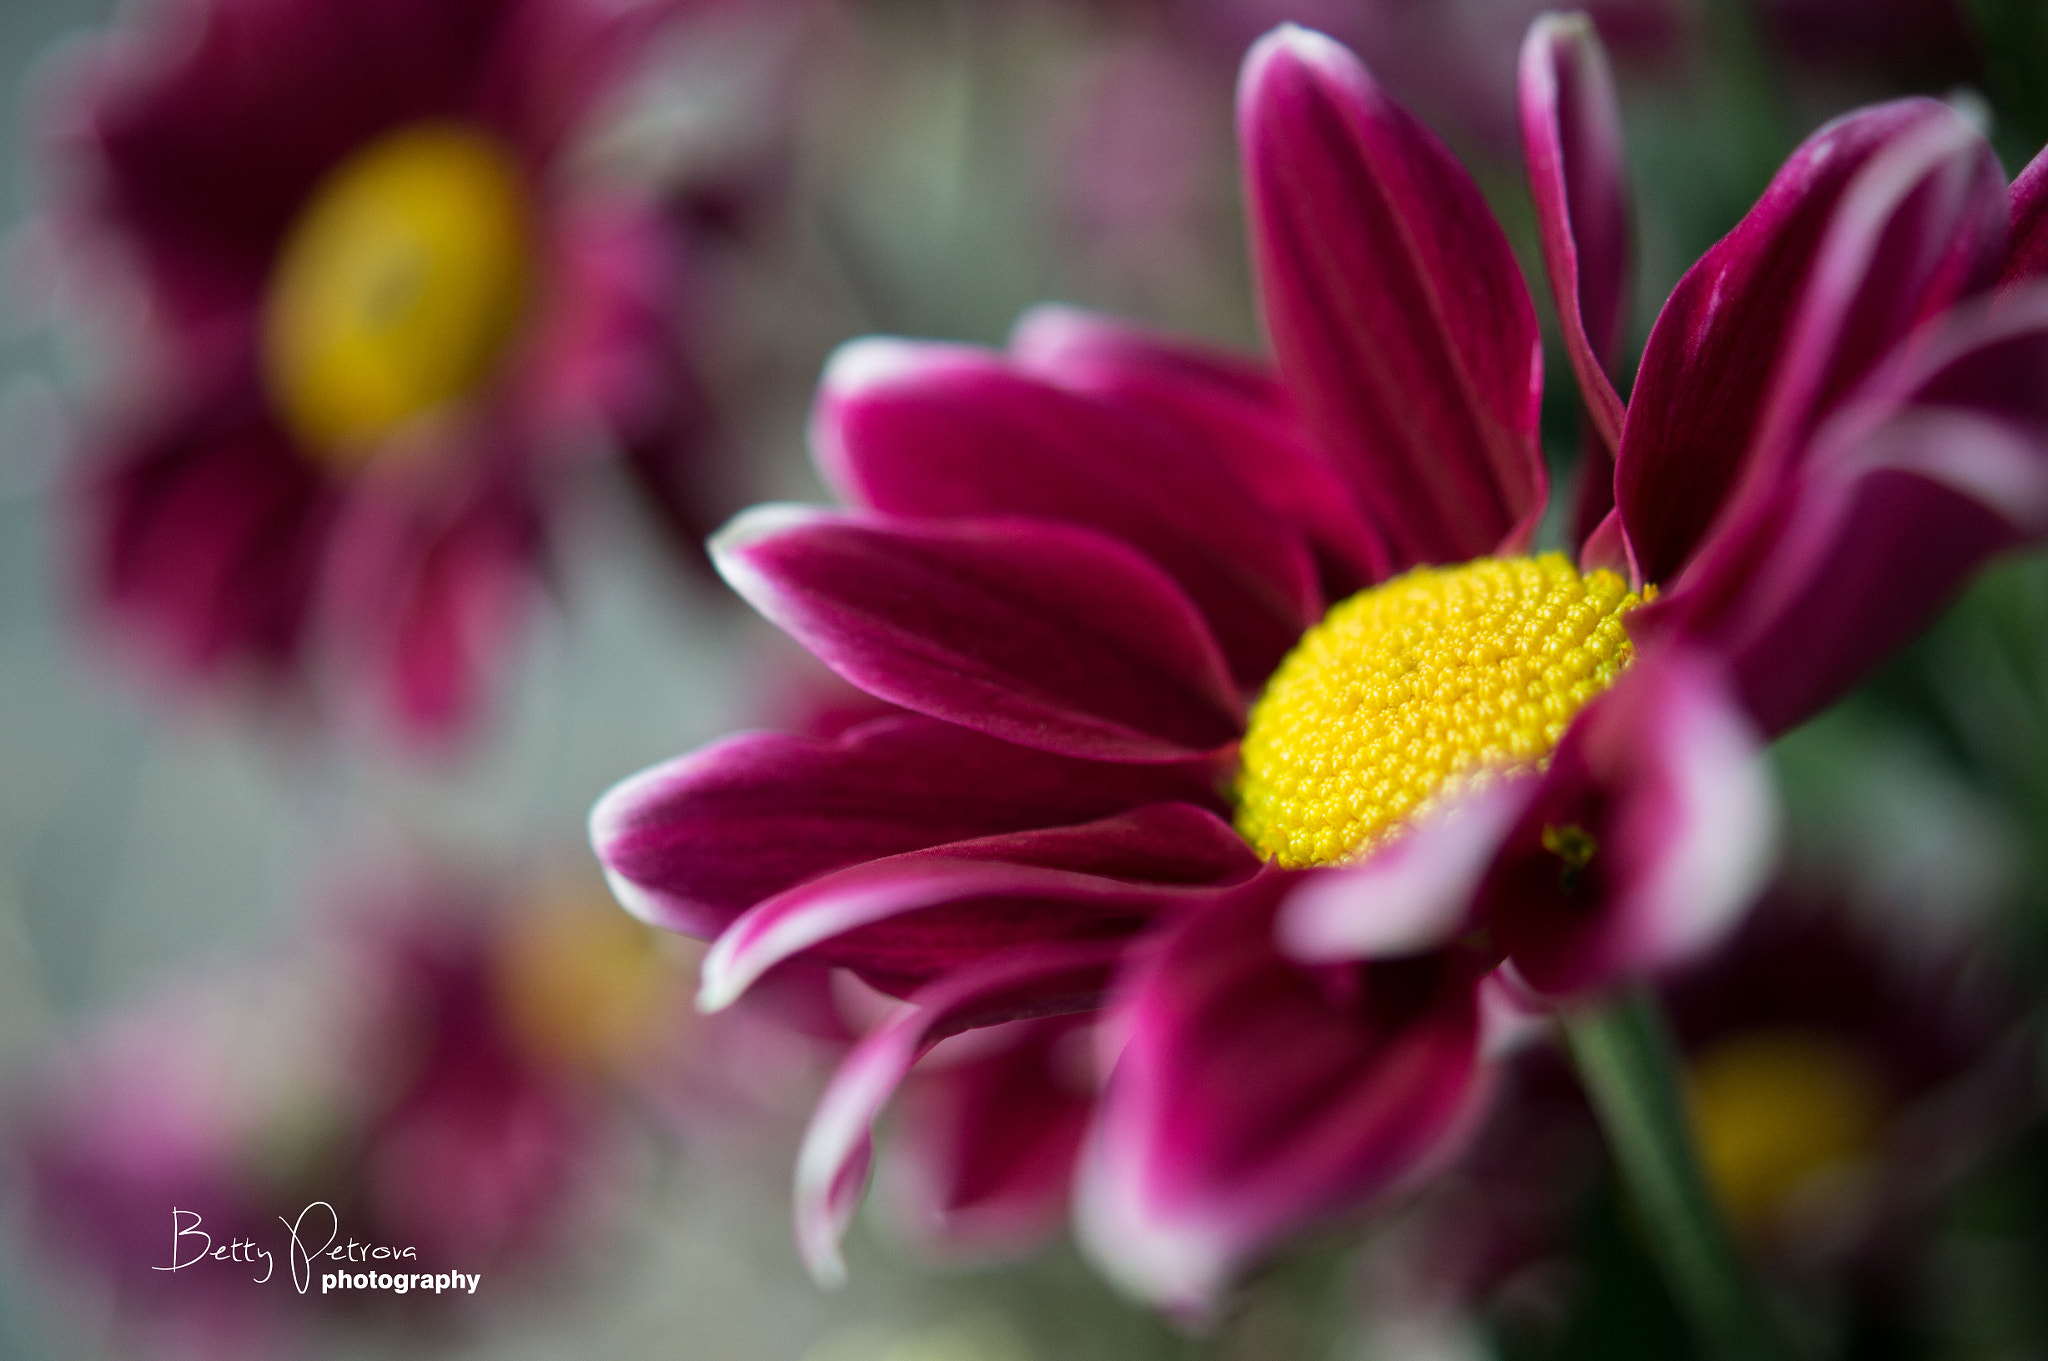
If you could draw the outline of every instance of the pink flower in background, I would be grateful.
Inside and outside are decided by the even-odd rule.
[[[677,311],[687,284],[683,243],[657,200],[575,164],[579,141],[668,7],[575,0],[373,0],[168,0],[92,47],[58,87],[59,227],[131,260],[146,288],[158,373],[108,422],[97,456],[79,479],[83,561],[93,602],[153,659],[188,677],[301,676],[320,654],[351,671],[397,728],[420,740],[445,740],[474,716],[545,577],[550,529],[569,474],[594,453],[618,448],[670,499],[685,489],[706,413],[687,366]]]
[[[826,370],[812,428],[820,470],[851,508],[759,507],[718,535],[713,556],[733,587],[847,681],[904,710],[826,738],[744,733],[623,782],[592,811],[592,838],[620,900],[645,920],[711,939],[700,1002],[720,1008],[787,959],[841,966],[905,1002],[854,1048],[820,1102],[797,1171],[797,1239],[815,1274],[830,1279],[869,1164],[869,1124],[926,1048],[960,1030],[1101,1009],[1114,1053],[1081,1157],[1076,1211],[1085,1242],[1123,1283],[1170,1308],[1205,1309],[1244,1267],[1305,1228],[1343,1218],[1452,1155],[1488,1091],[1487,1046],[1528,1010],[1697,957],[1733,927],[1769,865],[1774,820],[1758,742],[1818,711],[1919,628],[1984,557],[2048,531],[2048,289],[1988,293],[2004,260],[2009,197],[1989,147],[1946,106],[1914,100],[1858,112],[1814,134],[1747,218],[1682,280],[1653,331],[1631,402],[1612,389],[1599,314],[1618,294],[1619,123],[1588,24],[1551,18],[1530,32],[1521,97],[1546,257],[1587,404],[1615,450],[1614,506],[1573,562],[1527,551],[1548,495],[1536,430],[1541,378],[1535,311],[1505,239],[1464,170],[1339,44],[1295,27],[1269,34],[1247,58],[1238,106],[1257,272],[1278,371],[1058,308],[1027,315],[1004,353],[878,338],[846,346]]]
[[[415,1248],[414,1271],[482,1273],[501,1289],[555,1267],[605,1223],[631,1168],[625,1101],[629,1062],[677,1001],[645,931],[583,904],[527,904],[516,909],[479,890],[442,880],[376,894],[319,948],[206,987],[182,990],[101,1025],[32,1087],[11,1118],[10,1154],[33,1242],[71,1275],[108,1293],[126,1330],[172,1353],[277,1355],[312,1328],[350,1319],[405,1328],[463,1309],[468,1296],[322,1292],[317,1275],[303,1294],[293,1286],[284,1217],[315,1250],[338,1219],[340,1242]],[[203,1262],[170,1272],[175,1207],[217,1246],[243,1240],[274,1254],[268,1281],[263,1261]],[[192,1262],[200,1240],[178,1239],[179,1261]]]

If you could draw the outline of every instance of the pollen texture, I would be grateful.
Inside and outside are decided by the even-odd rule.
[[[1582,576],[1560,553],[1533,558],[1484,559],[1447,568],[1420,568],[1338,603],[1283,661],[1250,714],[1237,787],[1237,828],[1260,853],[1292,868],[1341,861],[1361,853],[1445,794],[1467,790],[1501,772],[1541,766],[1580,707],[1612,683],[1634,655],[1622,619],[1640,600],[1619,576],[1601,569]]]

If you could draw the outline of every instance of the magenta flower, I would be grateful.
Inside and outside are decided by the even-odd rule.
[[[593,810],[593,840],[623,903],[649,921],[710,937],[701,1002],[720,1007],[777,962],[799,957],[847,968],[908,1003],[853,1051],[820,1104],[797,1171],[798,1239],[815,1273],[829,1278],[868,1163],[868,1125],[924,1048],[960,1029],[1115,1005],[1107,1031],[1121,1038],[1082,1157],[1076,1210],[1085,1241],[1116,1277],[1167,1306],[1201,1308],[1248,1263],[1305,1227],[1346,1216],[1450,1154],[1484,1102],[1489,1036],[1538,1001],[1576,1000],[1703,952],[1732,926],[1768,868],[1774,823],[1758,742],[1820,709],[1924,623],[1982,558],[2048,528],[2048,291],[1989,292],[2004,259],[2009,196],[1988,146],[1950,109],[1923,99],[1857,112],[1810,138],[1750,215],[1682,280],[1652,334],[1633,398],[1625,407],[1601,367],[1623,237],[1599,228],[1619,194],[1621,155],[1598,50],[1584,21],[1544,19],[1530,33],[1522,92],[1539,214],[1575,369],[1616,452],[1615,502],[1577,564],[1527,550],[1548,495],[1536,431],[1541,359],[1534,309],[1503,235],[1457,162],[1335,42],[1293,27],[1269,34],[1246,59],[1239,110],[1256,261],[1278,371],[1063,310],[1028,315],[1005,353],[893,340],[856,341],[827,367],[812,433],[821,470],[852,509],[761,507],[718,535],[713,555],[735,589],[848,681],[906,710],[828,740],[744,733],[623,782]]]
[[[571,169],[576,139],[657,17],[657,7],[572,0],[375,0],[175,0],[95,46],[63,85],[57,142],[72,192],[58,218],[137,265],[164,350],[159,394],[120,420],[82,483],[83,557],[92,599],[157,661],[180,675],[299,674],[321,648],[361,676],[389,718],[414,737],[444,738],[471,716],[542,578],[550,521],[565,477],[597,447],[618,446],[664,491],[674,492],[702,421],[674,317],[686,262],[658,203]]]

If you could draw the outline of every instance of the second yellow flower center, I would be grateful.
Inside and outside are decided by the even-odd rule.
[[[1292,868],[1339,862],[1364,852],[1437,801],[1505,771],[1540,767],[1578,710],[1610,685],[1634,655],[1622,617],[1641,601],[1620,577],[1602,569],[1582,576],[1561,553],[1532,558],[1484,559],[1447,568],[1420,568],[1338,603],[1281,664],[1251,712],[1236,791],[1238,831],[1262,854]]]
[[[500,359],[526,306],[532,275],[532,234],[521,172],[508,150],[484,133],[453,123],[424,123],[398,128],[364,147],[339,165],[312,194],[274,266],[265,316],[264,359],[271,392],[290,429],[316,458],[340,471],[353,471],[375,455],[380,441],[409,421],[470,392]]]

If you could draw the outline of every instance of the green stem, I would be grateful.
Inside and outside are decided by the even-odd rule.
[[[1719,1215],[1697,1162],[1676,1076],[1676,1057],[1659,1004],[1647,990],[1635,987],[1601,1005],[1564,1014],[1563,1027],[1576,1065],[1660,1268],[1703,1356],[1715,1361],[1779,1361],[1789,1354]]]

